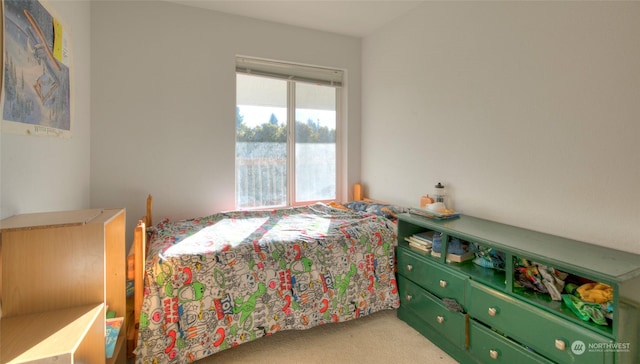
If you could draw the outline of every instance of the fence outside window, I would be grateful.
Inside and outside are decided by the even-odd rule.
[[[241,208],[276,206],[283,206],[287,204],[287,172],[286,143],[236,143],[236,207]],[[304,162],[297,165],[296,201],[313,201],[334,198],[335,194],[336,169],[335,164],[335,143],[305,143],[296,146],[297,153],[302,157],[296,159]]]

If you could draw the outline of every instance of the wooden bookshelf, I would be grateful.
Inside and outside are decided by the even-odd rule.
[[[107,360],[105,356],[105,315],[107,306],[119,316],[126,316],[125,270],[125,209],[92,209],[86,210],[40,213],[17,215],[0,221],[0,297],[2,301],[2,317],[0,321],[0,363],[49,362],[55,359],[60,363],[88,362],[125,363],[125,330],[121,330],[114,356]]]

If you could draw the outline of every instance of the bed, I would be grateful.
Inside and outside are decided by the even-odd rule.
[[[313,204],[305,206],[264,211],[232,211],[179,221],[164,220],[153,227],[151,219],[151,199],[147,203],[147,217],[136,226],[129,267],[135,272],[133,322],[128,333],[129,348],[138,363],[190,362],[282,330],[304,330],[320,325],[356,319],[382,310],[398,308],[399,302],[394,272],[396,231],[393,216],[403,208],[371,201],[355,200],[347,204]]]

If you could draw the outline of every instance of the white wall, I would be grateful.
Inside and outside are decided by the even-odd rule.
[[[358,181],[360,171],[360,39],[313,31],[157,1],[100,1],[92,3],[92,34],[91,39],[92,75],[91,207],[105,207],[114,206],[127,208],[129,232],[137,219],[144,214],[145,199],[148,193],[154,196],[154,221],[164,217],[175,219],[193,217],[234,208],[235,70],[235,55],[244,55],[341,68],[347,70],[348,128],[343,131],[348,139],[348,184]]]
[[[464,213],[640,254],[640,77],[640,2],[427,2],[419,8],[363,40],[362,178],[371,196],[412,206],[439,181],[449,187],[454,207]]]
[[[90,41],[90,4],[86,1],[60,1],[50,0],[43,3],[53,16],[59,18],[69,31],[72,60],[70,64],[72,120],[72,137],[67,139],[0,133],[0,219],[21,213],[89,208],[90,167]]]

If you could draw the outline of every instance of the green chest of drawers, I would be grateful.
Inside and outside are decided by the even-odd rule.
[[[397,272],[401,303],[398,316],[461,363],[640,363],[640,256],[603,247],[467,216],[446,220],[434,220],[410,214],[400,215],[398,226]],[[516,272],[523,262],[538,264],[569,274],[567,279],[606,284],[614,290],[608,306],[612,312],[604,326],[581,319],[561,300],[554,300],[547,294],[523,287]],[[497,269],[482,266],[470,260],[460,263],[451,262],[447,257],[447,250],[454,237],[476,248],[492,249],[504,259],[504,267]],[[426,230],[442,233],[441,255],[437,257],[409,246],[405,239]]]

